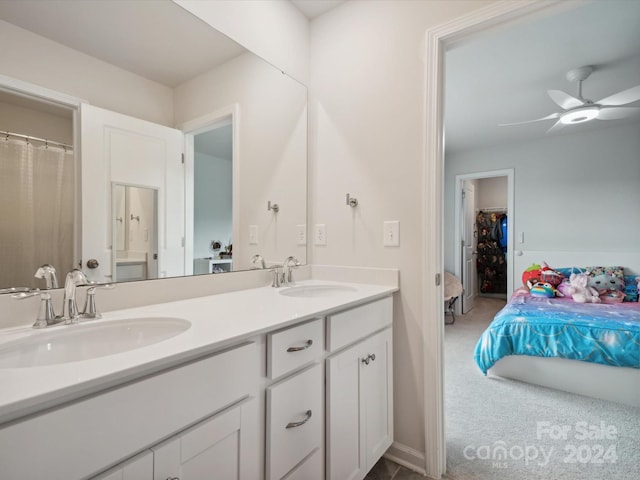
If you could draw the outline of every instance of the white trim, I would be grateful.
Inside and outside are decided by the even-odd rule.
[[[81,103],[90,103],[79,98],[68,95],[37,85],[7,76],[0,74],[0,89],[19,95],[37,99],[49,103],[53,103],[67,107],[71,109],[78,109]]]
[[[232,237],[235,250],[239,247],[238,240],[240,236],[240,145],[239,137],[240,115],[240,104],[234,103],[203,116],[184,123],[180,128],[185,134],[185,275],[193,274],[193,245],[194,227],[193,223],[194,201],[193,179],[194,171],[194,136],[225,125],[232,124]]]
[[[525,0],[518,2],[497,2],[425,31],[425,109],[423,114],[425,128],[423,170],[423,287],[422,318],[424,377],[424,413],[425,471],[428,476],[439,479],[446,470],[446,450],[444,424],[443,349],[444,323],[442,304],[442,285],[435,285],[436,274],[443,274],[443,182],[444,160],[443,126],[444,68],[444,47],[473,35],[517,18],[544,10],[552,12],[577,6],[583,2],[551,0]]]
[[[455,179],[454,226],[454,273],[458,278],[462,278],[462,265],[463,261],[460,249],[461,242],[462,204],[461,200],[462,190],[462,182],[466,180],[501,177],[507,177],[507,204],[506,206],[509,217],[508,225],[506,263],[507,261],[507,298],[510,298],[514,288],[514,218],[515,209],[514,194],[514,177],[515,173],[513,168],[456,175]]]
[[[424,454],[405,445],[398,442],[393,442],[391,446],[384,455],[385,458],[420,474],[425,475],[426,473],[424,469],[425,459]]]

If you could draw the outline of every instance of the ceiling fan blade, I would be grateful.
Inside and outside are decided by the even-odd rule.
[[[559,117],[561,115],[558,113],[554,113],[544,117],[532,120],[504,124],[500,124],[497,126],[509,126],[526,124],[540,121],[554,119]]]
[[[606,106],[619,106],[638,101],[640,100],[640,85],[639,85],[612,95],[601,100],[596,103]]]
[[[547,134],[552,133],[558,131],[564,127],[564,124],[559,120],[546,132]]]
[[[565,110],[578,107],[584,105],[585,102],[577,98],[562,91],[558,90],[548,90],[547,92],[551,99],[558,105]]]
[[[602,107],[599,111],[598,115],[596,118],[600,120],[611,120],[627,118],[640,113],[640,107],[617,107]]]

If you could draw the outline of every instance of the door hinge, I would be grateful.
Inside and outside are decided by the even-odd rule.
[[[466,195],[466,191],[464,190],[462,190],[462,199],[465,199]]]
[[[181,155],[181,163],[184,164],[185,162],[185,155],[183,152]]]
[[[181,247],[185,247],[185,237],[181,237]]]
[[[435,284],[436,286],[440,286],[441,282],[441,275],[440,273],[436,273],[435,278]]]

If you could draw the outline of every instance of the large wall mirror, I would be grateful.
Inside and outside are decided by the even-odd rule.
[[[0,40],[11,47],[0,51],[0,220],[3,226],[0,238],[0,287],[45,287],[44,280],[33,277],[40,264],[52,264],[60,277],[80,265],[94,281],[127,281],[209,273],[224,273],[256,268],[252,258],[259,253],[270,264],[278,264],[291,254],[306,264],[306,244],[297,233],[307,224],[307,88],[169,0],[94,0],[80,3],[74,0],[25,1],[0,3]],[[57,97],[79,99],[75,106],[55,101]]]

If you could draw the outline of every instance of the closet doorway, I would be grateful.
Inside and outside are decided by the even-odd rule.
[[[454,246],[455,275],[461,279],[464,290],[458,313],[466,313],[473,308],[474,300],[478,295],[495,296],[507,299],[513,291],[513,284],[514,181],[514,169],[499,170],[456,175]]]

